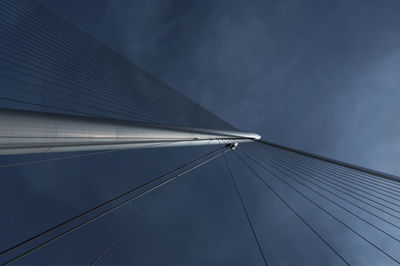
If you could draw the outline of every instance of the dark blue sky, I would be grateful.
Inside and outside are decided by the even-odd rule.
[[[41,0],[44,4],[170,85],[195,100],[238,128],[255,131],[261,134],[265,139],[389,172],[400,174],[398,165],[400,125],[398,121],[399,105],[399,86],[400,6],[399,1],[324,1],[310,0],[298,2],[290,1],[178,1],[92,1],[53,1]]]
[[[400,3],[396,1],[222,1],[161,1],[101,0],[71,1],[39,0],[46,6],[75,25],[240,129],[260,133],[264,139],[387,172],[400,174],[398,159],[400,155],[399,91],[400,47]],[[167,192],[104,259],[101,265],[264,265],[239,204],[222,158],[184,177],[169,188]],[[3,182],[0,191],[4,217],[1,222],[2,248],[27,237],[147,180],[178,166],[184,161],[214,149],[207,147],[154,150],[128,151],[89,158],[1,170]],[[272,265],[336,265],[342,262],[270,193],[229,153],[228,157],[234,164],[233,171],[237,178],[267,258]],[[147,197],[51,245],[23,260],[20,265],[87,265],[104,246],[146,202]],[[355,265],[389,264],[385,258],[306,204],[297,196],[276,181],[277,189],[314,221],[316,226],[332,241],[340,244]],[[13,157],[1,158],[2,164],[38,156]],[[389,242],[382,240],[381,244],[387,246]]]

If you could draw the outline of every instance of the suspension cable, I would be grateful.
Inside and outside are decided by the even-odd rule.
[[[250,167],[250,165],[242,158],[241,158],[239,154],[235,153],[236,156],[245,164],[247,168],[251,170],[251,172],[267,187],[268,187],[271,192],[282,202],[300,219],[317,237],[329,248],[347,265],[350,265],[344,257],[326,240],[299,214],[287,201],[283,199],[283,197],[278,194],[264,179],[260,177],[254,169]]]
[[[254,228],[251,222],[249,215],[245,206],[241,195],[236,181],[234,177],[230,166],[229,165],[225,155],[223,157],[232,181],[234,185],[235,189],[236,192],[239,199],[244,212],[247,219],[247,221],[251,229],[253,235],[255,239],[260,252],[262,256],[264,262],[266,266],[268,265],[267,261],[262,249],[256,233]]]
[[[102,217],[139,198],[175,180],[179,177],[191,171],[212,160],[227,152],[232,149],[229,146],[228,148],[214,155],[206,160],[201,162],[182,172],[173,176],[158,184],[132,197],[127,199],[120,203],[108,209],[85,221],[43,242],[15,257],[3,264],[4,265],[8,265],[32,253],[37,250],[74,231]],[[197,162],[200,158],[196,160]]]

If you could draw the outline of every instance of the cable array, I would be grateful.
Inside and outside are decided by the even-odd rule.
[[[266,144],[254,143],[242,145],[238,150],[258,168],[265,172],[268,177],[272,177],[285,186],[293,193],[297,194],[349,231],[395,263],[400,263],[400,258],[398,252],[393,252],[393,247],[400,247],[400,215],[399,203],[400,181],[390,180],[373,174],[344,167],[344,166],[316,159],[309,156]],[[329,240],[323,237],[323,232],[317,232],[310,224],[306,224],[344,263],[349,264],[349,260],[341,252],[339,247],[333,247]],[[274,190],[273,186],[241,157],[237,154],[239,158],[270,190]],[[286,206],[293,212],[301,213],[301,210],[294,210],[288,201]],[[283,196],[275,191],[274,194],[284,202]],[[383,237],[389,244],[389,246],[380,244]],[[353,221],[357,220],[365,226],[356,226]],[[298,216],[305,223],[309,223],[303,218]]]
[[[233,127],[182,94],[173,89],[109,48],[74,26],[34,0],[5,0],[0,2],[0,108],[61,113],[165,124],[169,125],[219,129],[233,129]],[[16,261],[33,252],[156,189],[165,185],[161,191],[165,191],[166,185],[180,176],[219,156],[219,149],[162,176],[146,183],[33,236],[0,252],[0,257],[16,251],[23,251],[5,264]],[[59,156],[0,165],[0,168],[19,167],[56,161],[93,156],[115,151],[102,151],[100,152]],[[105,249],[95,261],[101,258],[114,244],[118,237]],[[120,238],[138,218],[137,215],[119,236]],[[32,243],[38,244],[31,249],[27,245]],[[231,149],[224,148],[223,153]]]
[[[33,0],[5,0],[0,2],[0,103],[3,108],[8,108],[66,113],[93,116],[184,126],[223,129],[233,129],[231,126],[183,95],[176,91],[138,67],[125,58],[105,46]]]
[[[63,113],[183,126],[231,130],[233,127],[180,93],[165,84],[131,62],[60,17],[34,0],[2,0],[0,6],[0,107],[5,108]],[[263,141],[241,145],[235,153],[238,159],[306,228],[344,264],[350,265],[352,261],[348,254],[323,231],[315,226],[310,216],[305,215],[303,210],[276,189],[274,184],[278,183],[296,195],[354,237],[362,241],[392,262],[400,264],[400,253],[392,250],[400,250],[400,181],[397,177],[339,162]],[[162,175],[47,229],[0,252],[0,256],[14,255],[11,259],[7,258],[5,265],[12,263],[118,209],[155,190],[160,189],[140,212],[131,219],[92,261],[92,266],[101,260],[156,201],[173,181],[185,174],[229,151],[231,147],[224,146]],[[265,265],[267,265],[268,250],[262,247],[230,165],[225,157],[225,163],[249,226]],[[114,151],[95,152],[0,165],[0,169],[98,155]],[[384,239],[389,245],[382,245],[380,239]]]
[[[163,175],[134,188],[84,212],[48,229],[29,238],[7,249],[0,252],[0,255],[3,256],[36,240],[41,239],[53,232],[57,232],[55,236],[48,237],[40,243],[29,249],[21,252],[20,254],[6,261],[1,265],[8,265],[21,259],[39,249],[69,234],[126,205],[149,193],[174,181],[181,176],[199,167],[231,150],[229,146],[225,146],[204,155],[173,170]],[[76,221],[80,221],[76,226],[72,223]],[[87,217],[86,220],[81,221],[83,217]],[[64,228],[70,224],[69,228]],[[101,211],[96,213],[99,209]]]

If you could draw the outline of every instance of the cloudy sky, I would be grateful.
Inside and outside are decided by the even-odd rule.
[[[315,0],[299,1],[223,1],[151,0],[147,1],[117,0],[91,0],[79,1],[39,0],[43,4],[73,24],[241,130],[257,132],[266,140],[399,175],[400,141],[399,105],[400,97],[400,1],[319,1]],[[169,188],[164,196],[102,261],[106,265],[164,265],[264,265],[242,211],[223,162],[221,158],[185,177]],[[6,247],[92,206],[181,164],[190,155],[192,159],[214,148],[190,148],[137,151],[125,151],[120,154],[105,154],[97,157],[1,170],[5,180],[0,192],[6,218],[1,221],[2,233],[1,248]],[[273,265],[302,265],[341,264],[340,260],[310,232],[270,193],[257,182],[232,153],[227,157],[234,163],[233,172],[239,177],[245,200],[269,262]],[[20,265],[44,264],[53,265],[87,265],[109,241],[150,198],[146,197],[134,204],[26,258]],[[307,208],[297,196],[274,183],[281,193],[313,219],[329,239],[339,235],[343,250],[354,250],[351,260],[354,264],[390,262],[362,243],[314,210]],[[35,157],[2,157],[3,164]]]
[[[400,23],[400,3],[396,1],[318,1],[314,0],[300,1],[130,1],[126,0],[106,1],[51,1],[40,1],[76,25],[170,85],[215,113],[238,128],[258,132],[264,139],[389,172],[400,174],[397,161],[400,153],[399,93]]]

